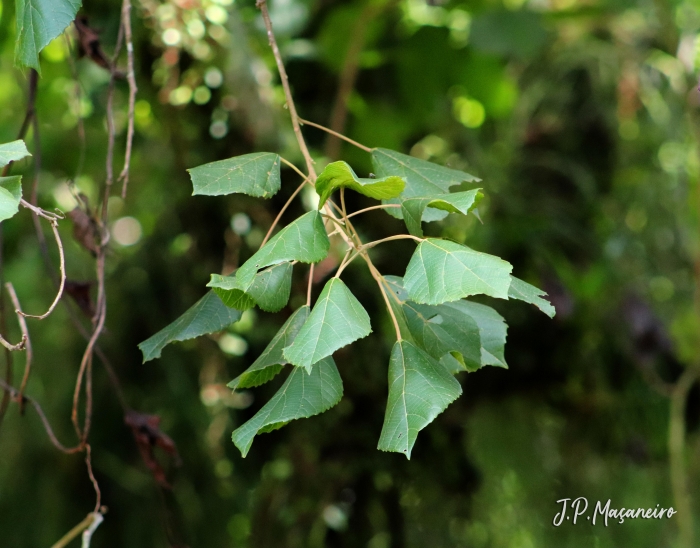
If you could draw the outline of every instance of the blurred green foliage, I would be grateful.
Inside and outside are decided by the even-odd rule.
[[[486,197],[478,206],[484,223],[457,215],[426,226],[427,235],[442,235],[507,259],[524,278],[545,287],[559,313],[553,322],[525,305],[498,307],[510,326],[506,357],[511,369],[487,368],[462,378],[464,394],[422,434],[410,460],[375,450],[387,391],[387,366],[393,331],[367,271],[355,262],[348,269],[348,285],[371,314],[376,336],[334,356],[345,385],[345,399],[332,411],[259,437],[247,458],[241,460],[229,432],[252,416],[280,384],[231,395],[224,385],[251,364],[284,321],[284,317],[251,310],[224,334],[168,347],[160,360],[143,365],[136,345],[169,323],[203,295],[211,272],[229,271],[256,250],[276,212],[298,184],[291,170],[282,171],[282,192],[267,203],[239,195],[224,198],[192,197],[186,168],[252,151],[275,150],[294,162],[300,160],[263,27],[252,0],[134,0],[134,25],[138,94],[132,176],[127,199],[110,198],[113,242],[108,260],[108,321],[102,345],[117,370],[131,408],[161,416],[161,428],[176,442],[182,461],[178,468],[164,456],[173,490],[160,489],[144,465],[104,370],[96,362],[93,461],[107,513],[92,546],[369,547],[676,547],[678,520],[639,520],[606,526],[552,524],[559,498],[582,496],[632,508],[674,505],[669,478],[669,400],[653,389],[700,362],[698,295],[700,248],[697,69],[700,62],[700,5],[694,0],[531,0],[271,1],[271,13],[301,117],[328,125],[346,58],[361,26],[366,27],[357,60],[357,79],[349,95],[346,134],[360,143],[402,151],[481,176]],[[74,207],[68,180],[95,205],[105,176],[107,72],[87,58],[75,59],[62,37],[42,51],[37,106],[41,134],[27,137],[30,152],[40,151],[39,202],[45,209]],[[81,458],[56,452],[31,408],[22,417],[12,404],[0,430],[0,528],[3,546],[49,546],[91,511],[95,498]],[[72,392],[84,344],[61,306],[47,321],[29,321],[35,357],[28,393],[41,402],[59,438],[69,445],[75,436],[69,421]],[[3,279],[13,281],[26,312],[43,312],[54,294],[27,210],[3,224]],[[13,4],[0,5],[0,143],[14,140],[24,117],[27,73],[13,68],[15,30]],[[693,389],[688,400],[686,456],[695,517],[700,486],[700,393]],[[86,0],[82,10],[109,55],[116,40],[121,2]],[[69,280],[94,282],[94,259],[72,238],[70,222],[61,222]],[[388,274],[402,275],[413,247],[408,243],[390,256],[377,247],[375,265]],[[364,226],[368,237],[379,238],[401,229],[400,221],[375,211]],[[372,171],[367,154],[343,143],[342,156],[361,177]],[[127,88],[120,80],[114,94],[119,143],[125,135]],[[304,130],[319,165],[327,162],[326,134],[309,127]],[[33,180],[32,160],[23,160],[12,171],[24,175],[25,195]],[[297,202],[282,220],[287,223],[305,209]],[[20,334],[10,315],[7,339],[18,340]],[[303,273],[296,272],[292,289],[304,293]],[[22,356],[14,358],[14,380],[21,374]],[[117,144],[116,166],[123,161],[123,145]],[[371,203],[354,195],[352,208]]]

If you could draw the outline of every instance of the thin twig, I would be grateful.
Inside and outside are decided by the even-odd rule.
[[[121,21],[124,32],[127,54],[127,80],[129,88],[128,115],[128,122],[124,166],[120,175],[119,179],[123,181],[122,192],[122,199],[126,199],[127,187],[128,183],[134,133],[135,103],[136,94],[138,90],[135,79],[134,68],[134,52],[132,36],[131,19],[131,4],[130,0],[123,0],[121,15]]]
[[[46,416],[38,402],[34,399],[24,394],[23,399],[29,402],[34,407],[42,422],[45,430],[53,445],[61,452],[67,454],[72,454],[80,452],[83,448],[82,444],[72,448],[68,448],[59,442],[52,429]],[[19,396],[19,391],[0,378],[0,387],[10,394],[13,399],[17,399]]]
[[[104,291],[104,268],[105,256],[102,250],[97,259],[98,280],[102,280],[98,285],[97,310],[95,317],[96,323],[82,358],[74,392],[73,403],[71,418],[76,432],[84,443],[87,439],[91,423],[92,401],[92,382],[91,377],[92,369],[93,351],[98,339],[101,334],[104,327],[106,316],[106,301]],[[80,428],[78,416],[78,407],[83,376],[86,374],[86,401],[85,414],[83,428]]]
[[[314,185],[313,181],[309,180],[307,176],[295,165],[291,162],[280,156],[281,161],[286,165],[292,169],[303,179],[311,184],[311,186],[315,186]]]
[[[17,317],[24,343],[26,357],[25,360],[25,368],[19,390],[19,398],[20,413],[24,414],[24,401],[23,397],[25,392],[31,370],[33,354],[31,342],[25,318],[21,312],[21,306],[14,288],[11,282],[7,282],[5,286],[17,313]]]
[[[345,129],[348,111],[348,104],[359,73],[361,54],[365,44],[368,29],[371,21],[377,17],[382,10],[393,2],[379,0],[368,0],[356,20],[351,33],[346,55],[340,75],[338,88],[330,120],[330,128],[332,132],[326,143],[326,156],[332,159],[338,159],[340,152],[340,138],[352,143],[357,144],[341,135]]]
[[[399,204],[383,204],[369,207],[359,210],[347,215],[348,219],[355,216],[369,211],[381,209],[399,208],[403,207]]]
[[[302,134],[299,122],[299,119],[290,89],[288,78],[274,34],[266,0],[257,0],[256,6],[260,9],[267,33],[269,44],[273,53],[283,87],[295,134],[299,147],[305,160],[310,179],[315,183],[316,177],[316,173],[314,167],[314,163]]]
[[[49,219],[57,246],[59,251],[60,271],[60,278],[59,287],[55,298],[48,310],[44,314],[38,315],[27,314],[19,310],[16,310],[17,314],[26,317],[34,318],[40,320],[44,319],[50,315],[56,307],[61,299],[65,286],[66,277],[65,266],[65,258],[63,246],[58,229],[57,217],[52,217],[44,211],[25,202],[21,205],[24,205],[33,211],[35,215]]]
[[[102,521],[102,515],[97,512],[92,512],[85,517],[79,524],[74,527],[50,548],[64,548],[67,546],[82,533],[90,528],[96,520]]]
[[[98,483],[94,475],[91,459],[91,448],[90,444],[85,444],[85,453],[86,451],[85,460],[89,477],[95,491],[96,495],[96,502],[94,510],[95,513],[99,512],[101,505],[101,491],[99,487]]]
[[[272,234],[273,230],[277,225],[283,214],[308,181],[306,178],[293,193],[281,209],[268,230],[260,246],[263,247],[267,242]]]
[[[382,243],[395,240],[406,239],[411,239],[415,241],[420,242],[424,241],[424,239],[407,234],[398,234],[382,239],[369,242],[363,245],[361,249],[365,250],[376,246]]]
[[[311,300],[312,292],[313,280],[314,268],[315,264],[311,263],[309,271],[309,277],[307,291],[307,306],[311,306]]]
[[[366,252],[362,252],[361,255],[367,264],[369,269],[379,288],[394,326],[397,338],[397,341],[402,341],[402,336],[398,321],[386,294],[385,289],[382,283],[383,277],[376,268],[372,262],[369,256]]]
[[[350,263],[354,261],[354,259],[360,255],[357,251],[353,248],[349,248],[343,260],[339,266],[334,277],[339,278],[344,270]],[[350,254],[354,249],[355,253],[350,256]]]
[[[300,122],[305,125],[309,125],[316,128],[320,129],[334,136],[344,140],[353,145],[365,151],[366,152],[371,153],[373,149],[353,140],[346,136],[331,129],[321,125],[304,119],[300,119]]]

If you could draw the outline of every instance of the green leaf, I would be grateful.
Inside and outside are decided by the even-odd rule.
[[[0,144],[0,168],[4,167],[11,162],[17,161],[31,155],[28,151],[25,144],[22,140],[18,140],[8,143]]]
[[[82,4],[81,0],[16,0],[17,36],[15,50],[15,65],[21,67],[33,67],[40,73],[39,52],[55,38],[59,36],[75,18],[78,10]]]
[[[442,305],[471,318],[478,326],[480,335],[481,353],[481,366],[490,365],[508,368],[504,355],[504,349],[507,333],[507,325],[503,317],[492,308],[485,305],[464,300],[460,300]]]
[[[239,280],[235,275],[225,276],[212,274],[211,279],[207,286],[213,288],[216,293],[227,306],[240,310],[245,310],[257,304],[263,310],[269,312],[276,312],[282,309],[287,303],[290,296],[293,265],[290,262],[284,262],[256,274],[253,282],[246,292],[241,288]]]
[[[304,418],[319,414],[329,409],[338,403],[342,397],[343,391],[342,381],[332,358],[328,357],[315,365],[308,376],[301,368],[293,368],[289,376],[283,385],[267,404],[258,411],[255,416],[233,432],[232,439],[237,448],[241,451],[242,457],[246,456],[252,444],[255,435],[271,431],[278,428],[295,419]]]
[[[269,198],[278,192],[281,184],[280,171],[280,157],[277,153],[253,153],[202,165],[188,170],[193,184],[193,195],[205,195],[212,196],[242,193],[257,197]]]
[[[439,361],[440,365],[446,368],[450,374],[455,375],[465,371],[472,372],[479,368],[471,369],[467,368],[465,364],[459,359],[454,354],[448,353],[441,357]]]
[[[421,220],[427,207],[446,211],[450,213],[460,213],[466,215],[472,208],[476,206],[483,197],[483,195],[478,188],[470,191],[459,192],[448,194],[443,194],[405,200],[401,203],[403,218],[410,233],[415,236],[422,237],[423,233],[421,224]]]
[[[547,293],[511,275],[511,283],[508,294],[508,298],[521,300],[528,303],[536,306],[543,312],[551,318],[555,316],[556,311],[550,302],[540,297],[547,296]]]
[[[472,295],[481,294],[507,299],[510,282],[510,274],[512,267],[509,263],[495,256],[475,251],[465,246],[447,240],[435,239],[426,239],[419,244],[410,261],[403,281],[410,300],[420,304],[440,304],[444,302],[457,300]]]
[[[332,193],[338,188],[346,187],[371,198],[380,200],[394,198],[400,195],[404,190],[405,182],[402,178],[395,176],[389,176],[381,178],[359,178],[348,164],[342,161],[338,161],[327,165],[323,172],[318,176],[315,187],[320,197],[319,208],[323,206]]]
[[[236,275],[242,289],[246,292],[254,281],[256,272],[261,268],[287,261],[295,260],[306,263],[315,263],[325,258],[330,247],[330,243],[319,211],[314,210],[303,215],[284,228],[272,238],[237,270]]]
[[[10,218],[18,212],[19,204],[22,195],[21,180],[21,176],[10,176],[8,177],[0,177],[0,222]]]
[[[291,346],[284,349],[284,356],[293,364],[310,371],[313,364],[330,355],[337,350],[355,341],[368,335],[371,331],[370,319],[366,311],[342,281],[338,278],[332,278],[325,285],[310,315]]]
[[[426,427],[440,413],[462,393],[461,386],[445,367],[420,348],[407,341],[397,341],[392,350],[389,368],[389,393],[384,422],[378,446],[379,450],[404,453],[409,459],[419,431]]]
[[[183,341],[207,334],[219,331],[240,319],[241,315],[240,311],[227,307],[214,292],[210,291],[175,321],[148,339],[138,345],[142,352],[144,363],[152,359],[160,357],[162,349],[173,341]]]
[[[399,199],[385,200],[385,203],[399,203],[406,199],[448,193],[450,188],[463,182],[479,182],[480,180],[472,175],[390,150],[381,148],[372,149],[372,161],[376,175],[382,177],[393,175],[401,177],[407,182],[403,193]],[[443,218],[447,215],[439,211],[427,210],[423,217],[423,221],[435,221]],[[398,219],[403,217],[396,208],[390,208],[385,211]]]
[[[283,357],[283,349],[291,344],[309,315],[309,306],[303,306],[295,311],[288,319],[262,353],[246,370],[227,385],[234,390],[258,386],[267,382],[276,376],[282,369],[283,365],[290,363]]]
[[[459,354],[462,359],[462,370],[475,371],[481,367],[481,343],[479,326],[471,317],[445,304],[436,306],[422,305],[408,301],[403,305],[409,328],[417,344],[438,361],[448,353],[455,352]]]
[[[480,349],[480,366],[491,365],[508,368],[504,355],[504,349],[507,333],[507,325],[502,317],[491,307],[465,300],[459,300],[454,302],[444,303],[438,307],[431,306],[426,308],[434,310],[452,310],[443,317],[442,328],[445,324],[444,317],[448,318],[451,322],[459,324],[464,320],[468,323],[475,322],[479,329]],[[386,276],[385,278],[398,298],[402,303],[401,309],[405,310],[409,307],[418,307],[422,306],[408,301],[408,295],[403,286],[403,278],[395,276]],[[458,366],[445,355],[441,359],[449,370],[463,371],[465,370],[474,371],[472,363],[468,369],[464,363]]]

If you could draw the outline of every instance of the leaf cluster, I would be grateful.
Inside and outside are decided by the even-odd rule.
[[[450,193],[451,186],[480,180],[468,174],[386,149],[373,149],[370,154],[377,177],[360,178],[346,162],[329,163],[313,184],[319,199],[319,209],[305,213],[279,231],[231,275],[212,274],[209,285],[213,290],[170,325],[140,345],[145,361],[159,356],[166,344],[218,331],[241,318],[241,312],[254,306],[275,313],[289,302],[293,264],[313,264],[325,259],[331,247],[330,235],[338,233],[347,251],[335,275],[326,282],[313,307],[310,302],[294,311],[257,360],[228,385],[234,391],[266,384],[291,364],[289,376],[274,396],[248,421],[233,432],[233,442],[245,457],[257,434],[273,431],[293,420],[319,414],[339,403],[343,393],[342,379],[332,358],[334,352],[372,333],[372,322],[366,310],[341,279],[344,268],[358,256],[366,262],[386,303],[396,330],[396,342],[391,352],[388,370],[389,393],[378,449],[410,455],[419,432],[462,393],[456,373],[473,372],[484,366],[507,367],[504,355],[507,327],[502,317],[490,307],[466,299],[475,295],[524,300],[552,317],[555,311],[539,289],[512,276],[509,262],[449,240],[423,237],[422,223],[438,220],[451,213],[469,215],[483,196],[480,189]],[[195,195],[223,195],[239,193],[268,198],[280,189],[282,159],[274,153],[255,153],[199,166],[190,170]],[[344,194],[346,189],[383,202],[378,208],[404,220],[408,233],[364,244],[349,218],[364,211],[346,212]],[[373,264],[369,252],[374,246],[406,237],[418,241],[403,278],[382,275]],[[333,193],[340,193],[341,207],[331,200]]]

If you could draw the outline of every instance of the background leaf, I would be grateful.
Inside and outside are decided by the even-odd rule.
[[[41,50],[62,33],[75,18],[78,10],[82,4],[82,0],[16,0],[17,37],[15,47],[15,65],[22,67],[31,67],[40,72],[39,54]]]
[[[397,197],[403,192],[406,183],[401,177],[393,176],[388,176],[380,178],[359,178],[346,162],[339,161],[328,164],[322,173],[318,176],[315,187],[320,197],[319,207],[323,206],[326,201],[335,190],[342,187],[346,187],[366,196],[379,200]]]
[[[227,276],[212,274],[211,279],[207,286],[212,288],[227,306],[241,310],[245,310],[257,304],[263,310],[269,312],[276,312],[282,309],[287,303],[290,297],[293,266],[288,262],[284,262],[256,274],[252,285],[245,291],[241,289],[239,280],[234,274]]]
[[[283,366],[289,362],[283,355],[283,349],[291,344],[308,317],[310,308],[306,305],[295,311],[287,320],[259,357],[246,370],[227,385],[234,390],[258,386],[267,382],[273,378],[281,371]]]
[[[463,298],[472,295],[483,294],[499,298],[507,298],[512,266],[498,257],[478,252],[449,240],[427,239],[418,245],[408,265],[403,282],[410,299],[420,304],[438,304]]]
[[[295,260],[307,263],[315,263],[325,258],[330,247],[330,243],[324,227],[321,214],[317,211],[310,211],[289,224],[273,237],[237,270],[236,275],[240,283],[241,288],[247,291],[253,282],[257,271],[261,268],[286,261],[291,261]]]
[[[556,311],[550,302],[542,298],[546,293],[536,287],[511,275],[511,283],[508,294],[508,298],[521,300],[534,305],[551,318],[555,316]]]
[[[332,358],[327,357],[315,365],[309,375],[300,368],[293,368],[289,376],[283,385],[256,415],[233,432],[232,439],[237,448],[241,451],[243,458],[247,455],[256,434],[272,430],[287,423],[292,420],[309,417],[326,411],[338,403],[342,397],[343,391],[342,381]]]
[[[476,206],[483,196],[479,188],[468,191],[437,195],[420,198],[412,198],[401,202],[403,218],[410,233],[419,237],[423,236],[421,221],[424,215],[426,207],[447,211],[449,213],[460,213],[466,215],[472,208]]]
[[[203,335],[219,331],[240,319],[241,311],[227,307],[214,292],[210,291],[175,321],[154,335],[138,345],[142,352],[144,362],[160,357],[162,349],[171,342],[188,340]]]
[[[247,154],[224,160],[209,163],[188,170],[193,184],[193,195],[205,195],[212,196],[242,193],[256,197],[269,198],[278,192],[281,186],[280,169],[280,158],[278,154],[264,152]]]
[[[377,176],[382,177],[393,175],[401,177],[407,182],[401,198],[383,201],[385,203],[400,203],[402,199],[448,193],[450,188],[463,182],[477,182],[481,180],[469,174],[387,149],[381,148],[374,148],[371,153],[373,166]],[[424,214],[424,221],[435,221],[443,218],[447,215],[440,211],[427,210]],[[398,208],[388,208],[386,212],[398,218],[402,218],[402,214],[397,211]]]
[[[16,140],[12,142],[0,144],[0,168],[4,167],[11,162],[17,161],[23,158],[31,155],[28,151],[23,140]]]
[[[368,335],[371,331],[370,319],[366,311],[340,278],[333,278],[327,282],[307,320],[292,345],[284,349],[284,356],[293,364],[304,368],[309,372],[313,364],[352,342]]]
[[[427,353],[408,341],[397,341],[392,350],[389,368],[389,393],[384,422],[378,446],[380,450],[404,453],[409,460],[419,431],[429,424],[440,413],[461,394],[462,390],[459,383],[444,366],[440,364]]]

